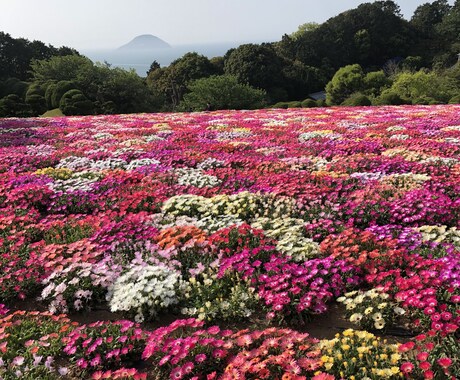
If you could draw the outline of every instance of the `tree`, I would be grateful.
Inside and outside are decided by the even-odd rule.
[[[225,75],[215,76],[199,79],[189,84],[188,88],[189,92],[184,97],[181,107],[184,110],[205,110],[208,104],[212,105],[213,109],[250,109],[259,108],[263,106],[266,95],[265,91],[254,88],[248,85],[239,83],[235,76]]]
[[[14,94],[10,94],[0,100],[0,117],[26,117],[33,116],[29,106],[26,104],[24,102],[19,96]]]
[[[283,83],[283,63],[281,58],[277,55],[275,50],[271,44],[263,44],[259,45],[253,44],[244,44],[233,50],[225,61],[224,68],[225,74],[236,76],[240,83],[244,83],[256,88],[264,89],[270,94],[271,90],[282,87]]]
[[[399,56],[407,56],[418,37],[410,23],[403,19],[398,6],[393,1],[376,1],[372,3],[363,3],[356,8],[342,13],[330,19],[315,29],[306,32],[295,41],[284,38],[281,49],[302,62],[308,66],[323,67],[325,57],[335,72],[340,67],[350,64],[358,63],[364,67],[377,67],[392,58]]]
[[[47,110],[47,106],[45,98],[45,91],[40,85],[36,84],[31,84],[26,93],[25,99],[25,103],[28,104],[33,114],[33,115],[37,116],[43,114]]]
[[[75,82],[68,80],[63,80],[58,82],[52,88],[52,92],[50,97],[50,101],[51,109],[54,109],[59,107],[60,101],[63,95],[70,90],[78,88]]]
[[[108,76],[104,82],[99,85],[100,96],[103,102],[113,102],[117,113],[125,113],[148,112],[156,110],[157,105],[145,82],[138,76],[134,70],[127,71],[120,68],[108,69]]]
[[[339,105],[352,94],[356,92],[360,92],[364,86],[364,74],[362,68],[358,63],[353,65],[348,65],[338,70],[331,80],[326,86],[326,100],[329,105]]]
[[[73,89],[68,91],[64,94],[60,100],[59,107],[65,115],[89,115],[93,113],[94,108],[93,104],[79,89]]]
[[[147,78],[147,83],[154,93],[163,94],[173,110],[179,104],[187,90],[187,85],[194,80],[207,77],[216,73],[216,67],[210,62],[208,58],[197,53],[186,53],[184,56],[172,62],[168,67],[164,68],[155,67],[149,74]]]
[[[416,104],[447,103],[453,96],[457,94],[458,90],[454,83],[447,77],[434,72],[428,72],[424,70],[419,71],[414,73],[410,72],[406,72],[400,73],[393,83],[389,91],[390,92],[397,95],[405,102],[409,102]]]
[[[368,95],[377,96],[382,92],[382,90],[390,86],[392,82],[385,74],[383,70],[379,70],[381,71],[369,72],[364,76],[363,81],[364,93]]]
[[[74,55],[69,55],[65,56],[55,56],[45,60],[33,60],[31,65],[33,80],[42,83],[52,81],[58,82],[61,81],[72,81],[76,79],[80,71],[84,70],[84,68],[91,68],[93,65],[92,61],[86,57]]]
[[[321,25],[315,22],[306,22],[308,23],[301,24],[298,28],[298,30],[294,32],[289,35],[290,38],[295,41],[296,40],[307,33],[316,29]]]

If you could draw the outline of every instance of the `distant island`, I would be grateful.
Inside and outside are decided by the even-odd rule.
[[[153,35],[149,34],[144,34],[146,35],[141,35],[136,37],[128,43],[122,46],[117,49],[119,51],[146,51],[156,49],[172,48],[169,44],[163,40]]]

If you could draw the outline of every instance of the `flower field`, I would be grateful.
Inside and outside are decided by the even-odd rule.
[[[121,115],[43,119],[0,119],[0,379],[318,379],[460,379],[460,105],[442,106],[419,106],[233,111],[198,113]],[[309,321],[320,323],[333,309],[340,312],[330,339],[309,333]],[[89,317],[103,311],[110,317],[95,321]]]

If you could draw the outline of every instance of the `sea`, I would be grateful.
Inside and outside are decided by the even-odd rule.
[[[210,58],[218,56],[223,56],[229,49],[238,47],[240,45],[248,42],[227,42],[223,43],[179,45],[168,48],[163,48],[147,51],[132,51],[128,52],[124,51],[106,49],[92,50],[82,50],[81,53],[88,57],[94,62],[107,63],[114,67],[119,67],[125,69],[134,69],[140,77],[146,77],[148,71],[152,62],[156,60],[162,67],[166,67],[173,61],[181,57],[188,52],[195,52]]]

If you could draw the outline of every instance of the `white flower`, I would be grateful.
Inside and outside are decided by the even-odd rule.
[[[393,307],[395,308],[393,309],[396,314],[399,315],[403,315],[407,312],[404,309],[398,306],[395,306],[397,307]]]

